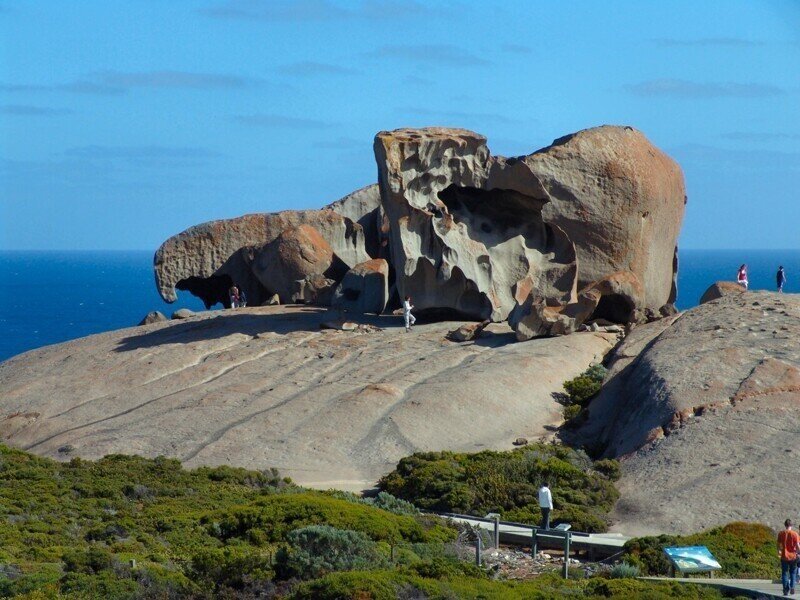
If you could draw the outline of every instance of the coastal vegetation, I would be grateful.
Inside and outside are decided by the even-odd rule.
[[[466,534],[439,517],[421,514],[416,506],[436,504],[434,480],[439,474],[443,497],[465,499],[459,510],[500,507],[506,516],[526,520],[536,516],[530,490],[522,485],[523,477],[550,477],[561,515],[574,515],[590,524],[605,514],[591,512],[594,505],[608,507],[615,497],[613,461],[592,462],[580,453],[558,446],[537,445],[514,451],[473,454],[437,453],[407,457],[383,482],[385,489],[410,494],[406,500],[385,491],[370,499],[347,493],[313,491],[296,486],[273,470],[253,471],[225,466],[186,470],[174,459],[113,455],[94,462],[76,458],[64,464],[0,445],[0,596],[36,600],[63,598],[155,599],[346,598],[382,599],[407,598],[635,598],[721,598],[717,592],[699,587],[643,582],[613,571],[593,577],[565,581],[550,573],[525,582],[499,581],[458,554],[458,540]],[[751,549],[765,550],[772,533],[758,525],[734,524],[687,538],[669,538],[667,542],[706,543],[734,572],[764,574],[771,568],[767,555],[747,556]],[[639,538],[626,547],[627,573],[661,572],[659,538]],[[478,471],[494,472],[496,477],[485,480],[474,477]]]
[[[509,452],[485,451],[474,453],[438,452],[418,453],[402,459],[394,470],[380,480],[379,487],[394,496],[412,502],[420,508],[437,511],[481,515],[491,512],[498,512],[504,520],[532,523],[539,522],[538,489],[546,480],[551,486],[554,502],[552,522],[569,522],[575,530],[593,532],[607,531],[607,516],[619,496],[613,482],[619,477],[619,464],[614,460],[592,461],[584,453],[562,445],[536,443]]]
[[[582,373],[576,377],[563,383],[566,394],[564,403],[563,415],[566,422],[576,418],[589,403],[600,391],[604,379],[607,373],[606,368],[599,364],[591,366]]]

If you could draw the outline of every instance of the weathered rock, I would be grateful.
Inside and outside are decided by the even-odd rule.
[[[314,227],[305,224],[283,230],[278,237],[263,246],[250,249],[251,267],[253,273],[265,289],[277,294],[282,298],[291,298],[293,302],[312,296],[316,296],[324,279],[339,279],[348,270],[344,263],[336,257],[330,245]]]
[[[185,319],[196,316],[195,312],[189,309],[184,308],[176,310],[172,314],[172,320],[180,320]]]
[[[522,437],[519,437],[514,440],[513,445],[517,446],[521,446],[529,444],[527,438]]]
[[[163,299],[170,303],[177,299],[176,289],[186,290],[201,298],[208,308],[217,302],[229,306],[228,289],[233,283],[243,289],[252,305],[260,304],[274,293],[267,290],[253,273],[252,264],[256,257],[252,250],[270,243],[286,230],[303,225],[312,226],[328,244],[333,252],[348,268],[369,259],[365,246],[365,233],[360,225],[330,209],[302,211],[287,211],[270,214],[253,214],[236,218],[209,222],[192,227],[164,242],[155,254],[154,263],[157,288]]]
[[[168,320],[166,316],[162,313],[158,311],[151,311],[137,324],[140,326],[159,322],[163,322]]]
[[[326,306],[330,305],[334,290],[337,284],[336,280],[332,279],[320,274],[314,274],[292,283],[292,290],[290,299],[292,303],[313,304],[321,306]]]
[[[796,295],[751,292],[730,294],[690,310],[678,317],[635,327],[617,350],[601,394],[588,406],[589,419],[573,441],[607,457],[623,457],[622,499],[615,510],[620,530],[633,534],[669,531],[690,532],[736,520],[779,523],[795,510],[796,484],[788,466],[786,449],[794,451],[800,428],[800,355],[800,300]]]
[[[355,191],[326,207],[360,225],[364,231],[366,251],[372,258],[386,257],[386,247],[388,243],[388,223],[382,210],[380,192],[377,184],[373,184]]]
[[[279,295],[278,294],[274,294],[261,304],[263,305],[261,306],[276,306],[281,304]]]
[[[504,320],[514,305],[514,290],[519,282],[528,278],[539,295],[556,303],[569,300],[575,289],[576,264],[574,248],[563,231],[544,222],[541,209],[548,200],[542,186],[532,177],[503,181],[503,187],[495,186],[491,171],[499,163],[490,157],[485,138],[472,132],[458,129],[428,128],[380,132],[375,139],[375,149],[383,207],[389,220],[391,253],[400,295],[411,295],[418,310],[447,307],[474,318]]]
[[[34,350],[0,363],[0,437],[5,443],[62,460],[99,457],[115,453],[178,457],[189,466],[228,464],[256,469],[275,467],[302,484],[323,488],[363,489],[394,468],[398,459],[417,451],[507,449],[519,434],[536,440],[562,421],[562,408],[551,394],[563,391],[562,384],[599,360],[612,346],[614,336],[583,334],[514,344],[507,324],[489,324],[480,345],[443,343],[441,338],[459,323],[419,323],[413,335],[404,335],[397,317],[359,316],[362,327],[350,332],[323,330],[318,326],[332,317],[328,311],[309,307],[279,306],[199,313],[189,321],[171,321],[160,326],[113,331]],[[70,455],[57,452],[68,443],[75,448]]]
[[[527,278],[534,294],[547,307],[575,302],[574,291],[621,272],[639,282],[634,311],[657,310],[675,301],[676,241],[684,211],[685,193],[681,169],[633,128],[604,126],[579,132],[555,141],[552,146],[521,158],[492,157],[482,136],[466,130],[434,128],[380,132],[374,142],[382,200],[391,228],[390,239],[399,292],[412,295],[418,308],[446,307],[481,318],[504,319],[521,298],[516,288]],[[619,298],[611,293],[601,307],[611,312],[623,312],[612,304]]]
[[[459,342],[471,341],[479,338],[485,329],[491,322],[488,319],[478,323],[469,323],[461,325],[456,329],[449,332],[446,336],[446,338],[452,341]]]
[[[383,259],[371,259],[354,267],[348,271],[336,289],[330,305],[334,308],[352,312],[381,314],[384,310],[388,301],[389,293],[388,281],[389,277],[389,267],[387,261]]]
[[[706,290],[700,299],[700,304],[702,304],[721,298],[726,295],[743,293],[745,290],[742,286],[735,282],[723,281],[717,281]]]

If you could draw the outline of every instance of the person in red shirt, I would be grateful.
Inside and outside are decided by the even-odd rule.
[[[792,529],[792,523],[790,519],[785,520],[785,529],[778,533],[777,542],[778,552],[781,563],[781,572],[784,595],[791,594],[795,594],[795,589],[797,574],[797,555],[800,548],[800,535]]]

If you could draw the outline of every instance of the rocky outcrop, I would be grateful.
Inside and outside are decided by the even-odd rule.
[[[365,244],[365,233],[360,225],[330,209],[304,211],[288,211],[270,214],[257,214],[211,222],[192,227],[164,242],[155,255],[154,264],[157,288],[163,299],[171,303],[177,299],[176,289],[186,290],[201,298],[208,308],[217,302],[229,306],[228,289],[233,283],[244,289],[251,304],[260,304],[276,293],[264,287],[254,272],[254,267],[264,278],[263,264],[258,261],[259,251],[285,231],[304,225],[314,228],[335,254],[348,268],[369,259]]]
[[[352,312],[382,314],[389,299],[389,269],[387,261],[383,259],[373,259],[355,266],[348,271],[336,289],[331,304],[332,308]]]
[[[689,310],[681,316],[634,328],[616,352],[601,394],[589,405],[587,422],[568,441],[582,445],[602,456],[623,458],[622,499],[616,510],[623,530],[632,533],[664,531],[687,532],[735,520],[778,523],[794,510],[795,486],[788,461],[796,450],[800,428],[800,363],[800,299],[793,295],[759,292],[731,294]]]
[[[174,320],[181,320],[190,318],[196,316],[195,312],[189,309],[183,308],[173,311],[171,318]]]
[[[466,130],[437,128],[380,132],[374,140],[382,202],[390,227],[391,255],[401,295],[411,294],[419,309],[447,307],[477,318],[505,319],[515,306],[529,300],[516,289],[522,285],[531,289],[530,305],[541,304],[542,310],[562,307],[576,301],[575,292],[620,273],[626,282],[624,295],[601,290],[596,316],[639,316],[649,311],[654,314],[675,300],[676,242],[684,213],[685,193],[681,169],[633,128],[607,126],[582,131],[555,141],[552,146],[520,158],[492,157],[482,136]]]
[[[138,325],[146,325],[159,322],[163,322],[168,320],[164,314],[159,311],[151,311],[140,321]]]
[[[278,295],[285,302],[296,301],[301,298],[306,301],[311,294],[315,296],[320,292],[318,283],[320,279],[338,280],[347,270],[347,266],[335,254],[330,245],[317,229],[306,223],[285,230],[269,243],[249,250],[249,259],[252,272],[264,288]]]
[[[708,288],[706,290],[698,302],[702,304],[721,298],[726,295],[743,293],[745,290],[742,286],[735,282],[723,281],[717,281]]]
[[[519,344],[513,344],[507,324],[490,324],[478,344],[443,343],[444,335],[461,323],[445,322],[416,325],[413,336],[402,333],[402,318],[387,315],[359,317],[358,323],[334,323],[335,329],[319,329],[330,317],[329,311],[311,307],[275,306],[200,313],[191,319],[105,333],[58,345],[41,348],[0,363],[0,437],[6,443],[64,461],[73,457],[94,458],[115,453],[178,457],[189,466],[227,464],[257,469],[276,467],[303,485],[362,490],[393,469],[398,459],[416,451],[508,449],[517,436],[539,439],[562,420],[562,407],[552,396],[563,391],[561,384],[600,359],[612,347],[614,336],[586,333]],[[71,444],[70,454],[58,451]]]
[[[461,129],[428,128],[418,130],[406,129],[379,133],[374,141],[383,206],[390,224],[390,249],[400,296],[411,295],[418,310],[448,308],[474,318],[504,320],[514,305],[514,288],[527,278],[539,295],[555,304],[569,300],[574,292],[577,268],[574,247],[563,231],[544,222],[541,211],[547,200],[546,193],[534,177],[516,176],[499,188],[490,180],[497,161],[491,158],[483,136]]]

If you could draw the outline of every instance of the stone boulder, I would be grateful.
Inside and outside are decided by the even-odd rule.
[[[178,320],[187,319],[196,316],[195,312],[189,309],[183,308],[177,310],[173,312],[171,318],[174,320]]]
[[[615,352],[602,391],[589,405],[586,423],[565,440],[585,447],[598,456],[622,458],[621,498],[614,516],[621,530],[632,534],[672,531],[681,534],[737,520],[779,523],[795,510],[796,484],[791,474],[800,426],[800,349],[800,298],[794,295],[765,292],[732,293],[673,317],[633,328]]]
[[[313,274],[293,282],[291,287],[292,291],[289,299],[291,303],[312,304],[323,306],[329,306],[337,284],[336,280],[329,278],[322,274]]]
[[[332,308],[352,312],[381,314],[385,309],[389,296],[389,266],[385,259],[373,259],[357,265],[348,271],[336,289],[331,304]]]
[[[317,229],[306,223],[284,230],[272,241],[262,246],[249,249],[251,270],[263,287],[281,298],[290,298],[296,302],[298,295],[303,298],[306,286],[303,282],[310,282],[313,292],[319,291],[314,285],[322,279],[340,279],[348,268],[334,253],[330,245]]]
[[[446,339],[456,342],[461,342],[472,341],[479,338],[491,321],[488,319],[478,323],[470,323],[464,324],[446,334]]]
[[[546,309],[575,302],[575,292],[617,273],[626,273],[639,284],[633,310],[657,312],[675,300],[676,246],[686,199],[682,173],[678,165],[652,145],[640,132],[628,127],[605,126],[587,130],[556,140],[551,146],[524,157],[508,158],[490,155],[484,136],[461,129],[429,128],[378,132],[374,145],[383,207],[390,227],[391,255],[400,295],[411,294],[418,308],[449,308],[477,318],[505,319],[516,305],[527,301],[516,288],[527,286]],[[608,294],[602,310],[618,314],[617,295]]]
[[[168,320],[166,316],[159,311],[150,311],[138,324],[139,326],[146,325],[159,322],[164,322]]]
[[[165,301],[174,302],[177,298],[176,289],[188,291],[202,299],[208,308],[217,302],[229,306],[228,289],[233,283],[244,290],[251,305],[261,304],[273,294],[261,284],[252,267],[256,256],[254,249],[263,248],[288,229],[304,225],[312,226],[327,243],[338,258],[349,268],[370,258],[366,248],[365,233],[361,225],[331,209],[301,211],[288,211],[266,214],[253,214],[231,219],[214,221],[195,226],[166,240],[155,253],[154,264],[157,290]],[[359,214],[355,208],[351,214]]]
[[[735,282],[723,281],[717,281],[708,288],[706,290],[701,297],[699,303],[702,304],[721,298],[726,295],[743,293],[745,290],[742,286]]]

